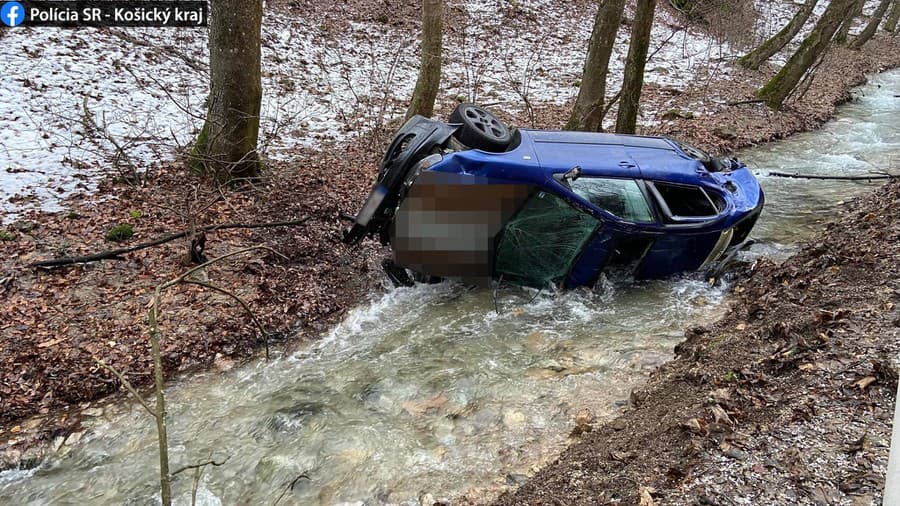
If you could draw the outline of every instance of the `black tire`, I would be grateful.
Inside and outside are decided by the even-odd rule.
[[[492,113],[474,104],[464,103],[457,106],[448,119],[450,124],[462,124],[454,135],[459,141],[469,147],[490,152],[504,152],[512,141],[513,136],[508,127]]]

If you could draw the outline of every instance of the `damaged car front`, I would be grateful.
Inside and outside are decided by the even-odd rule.
[[[510,131],[494,116],[472,104],[462,104],[447,123],[414,116],[396,135],[383,160],[377,182],[352,228],[345,233],[345,242],[353,244],[368,236],[376,236],[392,248],[393,258],[385,268],[396,283],[405,283],[407,268],[417,280],[450,278],[485,286],[495,279],[528,286],[570,288],[593,285],[605,269],[622,266],[637,279],[660,278],[681,272],[715,268],[743,246],[763,206],[764,196],[754,176],[736,160],[719,160],[685,144],[666,138],[578,132],[523,130]]]

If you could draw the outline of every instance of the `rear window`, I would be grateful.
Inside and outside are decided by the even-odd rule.
[[[668,211],[667,215],[674,218],[683,217],[712,217],[717,215],[719,210],[713,201],[704,190],[697,186],[683,185],[678,185],[666,183],[654,182],[653,185]]]
[[[571,182],[572,191],[597,206],[624,220],[636,222],[650,222],[654,221],[648,204],[639,186],[634,180],[626,179],[614,179],[582,177]]]

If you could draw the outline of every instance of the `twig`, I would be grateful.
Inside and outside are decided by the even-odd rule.
[[[194,284],[217,292],[227,296],[239,303],[248,314],[252,321],[264,338],[266,355],[266,361],[268,361],[270,357],[269,348],[269,335],[254,313],[246,302],[234,293],[228,290],[202,281],[190,279],[183,280],[183,284]]]
[[[117,30],[109,30],[109,33],[125,41],[133,44],[158,50],[165,52],[182,60],[188,67],[201,74],[208,74],[208,66],[201,61],[193,58],[181,51],[169,45],[162,46],[146,40],[135,37],[123,31]]]
[[[300,479],[305,479],[310,480],[309,476],[305,474],[300,474],[287,486],[285,488],[273,504],[273,506],[277,506],[281,499],[285,496],[287,492],[292,490],[296,484]]]
[[[174,476],[178,474],[187,470],[193,469],[197,469],[202,468],[208,465],[212,465],[213,467],[217,467],[225,464],[231,457],[230,455],[220,462],[217,462],[211,459],[207,461],[195,464],[189,465],[184,466],[171,473],[170,476]]]
[[[864,181],[873,180],[900,179],[900,175],[881,173],[876,175],[860,176],[845,176],[813,175],[809,175],[794,173],[786,173],[774,171],[767,174],[768,176],[790,178],[804,179],[821,180],[851,180],[849,181],[860,180]]]
[[[649,54],[645,61],[645,65],[650,63],[650,62],[655,55],[669,43],[674,36],[684,29],[683,25],[676,28],[678,29],[673,30],[671,34],[656,48]]]
[[[154,409],[152,409],[145,399],[137,391],[125,377],[115,368],[107,364],[102,360],[95,357],[92,357],[96,363],[116,376],[125,388],[139,403],[149,414],[155,418],[157,415]]]
[[[750,100],[745,100],[729,102],[726,104],[729,106],[734,106],[747,104],[751,104],[764,103],[766,99],[748,99]]]
[[[192,481],[191,498],[191,506],[195,506],[197,494],[200,482],[200,478],[203,471],[203,467],[199,467],[195,469],[194,476]]]
[[[199,232],[211,232],[229,229],[251,229],[301,225],[308,221],[311,217],[306,217],[298,220],[264,223],[229,223],[200,227],[194,230],[186,230],[178,233],[167,235],[151,241],[133,246],[106,251],[90,255],[43,260],[29,264],[29,267],[40,268],[49,268],[68,265],[93,262],[108,259],[120,260],[122,255],[166,243]]]

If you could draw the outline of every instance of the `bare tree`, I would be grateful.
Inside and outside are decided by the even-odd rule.
[[[900,0],[895,0],[892,7],[891,11],[884,26],[885,31],[892,33],[897,33],[897,25],[900,20]]]
[[[760,65],[782,49],[797,35],[812,13],[818,0],[806,0],[787,25],[786,25],[778,32],[749,53],[739,59],[738,63],[747,68],[754,69],[758,69]]]
[[[856,18],[861,16],[863,14],[863,10],[866,0],[856,0],[853,8],[852,15],[851,15],[845,19],[838,29],[834,37],[834,41],[837,43],[842,44],[846,43],[848,39],[850,29],[851,29]]]
[[[206,121],[192,151],[191,165],[196,170],[213,174],[221,180],[232,180],[238,178],[253,178],[259,175],[260,163],[257,147],[259,128],[259,119],[262,91],[260,69],[260,41],[262,10],[262,0],[211,0],[209,41],[211,86]]]
[[[881,0],[866,26],[863,30],[849,45],[852,49],[859,49],[874,36],[891,3],[891,0]]]
[[[440,83],[442,59],[442,28],[443,0],[422,0],[422,18],[423,22],[420,67],[417,81],[406,117],[408,119],[417,114],[428,117],[433,115],[434,106]]]
[[[636,130],[636,124],[643,81],[656,5],[656,0],[637,0],[635,17],[633,23],[629,51],[627,56],[616,124],[616,132],[621,133],[633,134]]]
[[[213,460],[181,467],[173,472],[169,471],[168,437],[166,420],[167,416],[164,388],[164,374],[162,362],[161,337],[158,321],[162,296],[166,291],[182,284],[196,285],[229,297],[240,304],[260,331],[266,332],[247,303],[237,295],[226,289],[191,277],[196,273],[224,260],[252,251],[261,250],[283,257],[280,253],[266,246],[256,245],[227,253],[188,270],[179,276],[156,287],[149,305],[148,319],[153,365],[156,406],[152,406],[136,389],[121,372],[99,359],[93,358],[97,363],[110,372],[120,381],[122,385],[155,420],[157,427],[157,438],[159,453],[161,502],[163,506],[171,506],[172,502],[171,481],[173,476],[190,469],[200,470],[207,465],[222,466],[230,457],[220,462]],[[195,475],[195,479],[192,492],[192,505],[196,497],[196,490],[199,480],[199,471]]]
[[[800,82],[803,77],[818,59],[823,56],[839,26],[853,14],[857,0],[832,0],[828,7],[812,31],[803,41],[798,49],[791,57],[782,69],[765,85],[756,94],[771,107],[777,109],[781,108],[784,102],[791,94]]]
[[[569,130],[596,131],[601,131],[604,111],[603,105],[606,88],[606,80],[609,62],[618,29],[621,22],[624,8],[625,0],[600,0],[598,11],[596,15],[585,63],[581,84],[574,108],[566,126]]]

